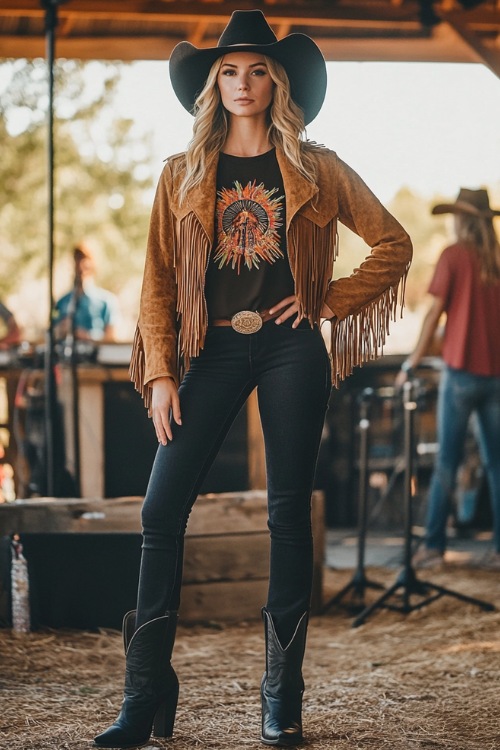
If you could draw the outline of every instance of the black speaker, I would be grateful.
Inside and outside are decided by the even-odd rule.
[[[43,627],[62,628],[95,629],[105,627],[120,629],[124,613],[135,608],[138,580],[142,539],[140,534],[83,534],[21,534],[24,555],[28,563],[30,586],[30,604],[32,629]]]
[[[115,497],[145,494],[152,465],[158,445],[153,426],[141,399],[131,383],[117,381],[104,383],[104,445],[105,497]],[[247,414],[245,406],[237,416],[201,489],[201,493],[240,491],[249,489],[248,443],[247,432]]]

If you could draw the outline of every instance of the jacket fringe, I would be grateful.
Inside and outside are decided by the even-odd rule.
[[[324,299],[331,298],[331,308],[341,319],[333,318],[331,336],[332,382],[337,385],[352,372],[353,368],[381,355],[391,321],[396,319],[399,295],[403,307],[405,282],[411,256],[411,240],[396,220],[387,213],[359,177],[332,152],[324,149],[318,160],[318,186],[313,186],[292,167],[281,152],[277,149],[287,197],[287,238],[289,258],[301,315],[313,326],[320,324]],[[184,210],[175,199],[180,176],[166,167],[166,177],[160,182],[153,212],[148,245],[150,261],[146,302],[140,301],[146,314],[135,333],[130,368],[131,378],[150,412],[153,388],[144,382],[147,374],[156,377],[167,367],[173,376],[175,355],[179,381],[188,368],[190,359],[197,356],[204,345],[208,319],[204,287],[212,241],[216,161],[210,167],[208,185],[197,187]],[[344,278],[337,309],[335,305],[335,285],[329,295],[338,248],[337,223],[338,219],[360,235],[371,249],[369,283],[364,288],[363,263],[358,278]],[[376,293],[380,294],[360,310],[359,305]],[[157,307],[155,294],[160,296],[166,308]],[[394,264],[389,262],[393,250]],[[170,212],[163,222],[164,211]]]
[[[140,393],[144,401],[144,405],[150,414],[152,390],[150,386],[144,383],[145,367],[145,355],[143,342],[139,327],[137,326],[135,331],[129,368],[130,378],[134,385],[136,391]]]
[[[323,302],[333,271],[334,262],[338,254],[338,241],[337,222],[335,218],[325,227],[320,227],[304,217],[299,215],[291,226],[288,237],[289,241],[288,247],[289,259],[295,282],[301,306],[300,312],[313,325],[320,320]]]
[[[331,327],[331,333],[330,358],[332,366],[332,383],[336,387],[353,372],[354,368],[382,356],[386,338],[389,333],[390,322],[397,320],[397,311],[399,306],[401,317],[403,312],[406,280],[409,266],[397,285],[390,287],[379,297],[367,305],[355,315],[351,315],[342,320],[333,320]]]
[[[207,236],[194,213],[189,213],[181,221],[177,229],[174,255],[177,287],[178,288],[177,313],[182,322],[179,327],[178,354],[178,362],[183,358],[187,363],[191,357],[197,356],[204,343],[208,319],[204,291],[206,269],[210,250],[210,244]]]

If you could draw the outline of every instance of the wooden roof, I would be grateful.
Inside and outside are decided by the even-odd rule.
[[[53,3],[58,7],[57,56],[87,59],[166,59],[177,42],[186,38],[197,46],[211,46],[215,43],[233,10],[261,8],[279,37],[294,32],[305,32],[316,40],[328,60],[389,60],[412,61],[483,62],[500,76],[500,0],[390,0],[243,0],[235,1],[215,0],[0,0],[0,57],[32,57],[45,55],[44,6]]]

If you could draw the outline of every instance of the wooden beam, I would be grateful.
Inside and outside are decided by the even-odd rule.
[[[284,23],[286,24],[282,24],[275,30],[276,36],[280,39],[281,39],[291,33],[292,27],[290,23]]]
[[[483,42],[479,34],[485,32],[500,33],[500,7],[483,4],[466,12],[444,11],[456,0],[436,0],[435,9],[441,9],[444,22],[434,29],[428,39],[419,21],[419,3],[415,0],[374,0],[304,1],[301,7],[292,1],[283,4],[242,0],[227,2],[211,2],[175,0],[71,0],[58,8],[60,21],[57,31],[57,56],[85,59],[157,60],[167,59],[180,37],[188,39],[197,46],[213,46],[217,40],[217,24],[222,27],[234,8],[263,7],[270,22],[281,37],[299,27],[314,28],[314,38],[328,60],[402,60],[484,62],[498,75],[499,61],[498,42]],[[45,47],[42,26],[44,12],[40,0],[0,0],[0,21],[9,33],[0,36],[0,57],[30,57],[45,56]],[[16,19],[28,18],[28,35],[15,35]],[[105,23],[109,36],[103,31],[101,36],[93,33],[92,20]],[[176,26],[176,38],[171,35],[171,24]],[[151,27],[149,31],[142,31],[145,22]],[[35,30],[29,31],[29,18]]]
[[[225,24],[233,10],[255,7],[255,2],[213,3],[194,2],[187,5],[183,2],[141,2],[137,0],[70,0],[72,1],[59,7],[58,14],[61,19],[70,16],[86,19],[93,19],[125,21],[154,20],[176,23],[197,23],[202,19],[215,23]],[[377,0],[373,2],[353,2],[340,5],[328,2],[321,6],[312,7],[308,4],[270,6],[266,11],[266,17],[272,26],[288,25],[299,26],[331,27],[337,25],[339,20],[394,21],[404,22],[418,19],[418,3],[413,0],[407,0],[402,6],[394,6],[383,0]],[[43,17],[44,12],[38,0],[0,0],[0,15],[7,15],[13,17]]]
[[[440,16],[445,23],[462,39],[485,65],[500,79],[500,51],[494,47],[488,46],[480,40],[475,32],[469,28],[467,21],[468,15],[466,12],[441,12]]]
[[[441,24],[434,29],[431,36],[411,39],[400,38],[388,39],[373,38],[369,39],[356,39],[352,38],[336,39],[329,39],[325,38],[317,40],[326,60],[331,61],[423,62],[464,63],[477,63],[478,59],[467,44],[460,39],[446,24]]]
[[[441,24],[431,38],[411,39],[354,39],[350,38],[336,39],[321,38],[316,39],[326,59],[330,61],[397,61],[478,63],[478,55],[445,24]],[[164,36],[146,37],[121,37],[90,38],[84,37],[72,39],[61,37],[57,38],[56,51],[58,57],[82,59],[136,61],[134,60],[165,60],[169,58],[176,41]],[[32,58],[45,56],[45,42],[43,37],[0,36],[0,57],[8,58],[25,57]]]
[[[167,60],[177,42],[166,37],[135,37],[122,36],[118,37],[81,37],[69,39],[65,37],[57,37],[56,52],[58,58],[71,58],[89,60],[120,60],[124,61],[147,60]],[[43,36],[0,36],[0,57],[7,58],[25,57],[30,58],[45,57],[45,41]]]
[[[201,20],[212,23],[225,24],[234,9],[255,8],[256,0],[233,2],[194,2],[187,4],[179,0],[169,1],[158,0],[150,2],[138,0],[72,0],[58,8],[59,18],[114,20],[121,22],[146,20],[164,22],[196,24]],[[272,26],[311,26],[327,28],[338,26],[340,21],[376,22],[404,24],[408,22],[418,22],[420,5],[416,0],[371,0],[345,0],[341,4],[325,0],[322,5],[305,3],[301,7],[295,4],[271,5],[265,7],[266,15]],[[483,30],[500,30],[500,5],[482,4],[467,11],[467,26]],[[45,12],[39,0],[0,0],[0,16],[32,18],[43,18]],[[448,13],[454,0],[443,0],[434,4],[437,13]]]
[[[204,19],[200,19],[197,23],[192,31],[189,36],[188,41],[195,46],[201,46],[205,36],[208,26],[208,22]]]

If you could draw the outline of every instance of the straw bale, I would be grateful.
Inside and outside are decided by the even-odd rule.
[[[500,612],[486,612],[447,596],[409,615],[387,610],[376,611],[360,628],[353,629],[351,616],[342,608],[312,619],[304,670],[305,679],[304,722],[308,749],[317,750],[498,750],[500,746],[500,723],[497,698],[500,693]],[[123,669],[121,635],[115,631],[42,631],[23,635],[0,629],[2,711],[0,717],[0,747],[12,750],[80,750],[90,747],[93,736],[115,718],[120,706]],[[258,621],[227,626],[213,622],[189,628],[180,626],[173,659],[180,678],[181,692],[174,738],[169,742],[150,741],[148,749],[167,747],[173,750],[259,748],[259,685],[264,663],[262,626]],[[500,605],[498,573],[457,569],[432,575],[433,582]],[[326,572],[325,600],[349,581],[350,571]],[[370,570],[370,577],[390,586],[394,574],[386,570]],[[367,592],[367,599],[379,594]]]

